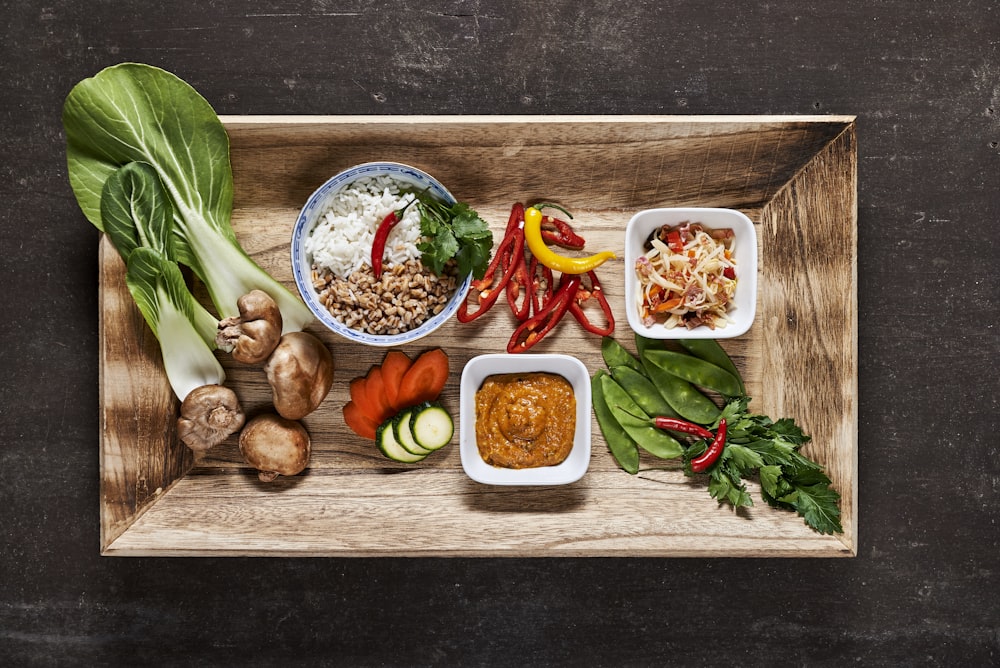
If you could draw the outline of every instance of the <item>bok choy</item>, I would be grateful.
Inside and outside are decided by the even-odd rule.
[[[159,342],[167,378],[175,394],[182,401],[178,429],[179,437],[194,450],[207,449],[222,441],[242,426],[245,418],[235,393],[224,387],[225,373],[213,351],[218,322],[191,294],[178,266],[171,256],[174,245],[172,230],[173,208],[155,171],[148,163],[129,163],[112,173],[103,185],[100,207],[107,234],[126,263],[126,285],[142,315]]]
[[[275,299],[281,312],[284,332],[299,331],[313,319],[305,304],[252,260],[239,245],[230,223],[233,201],[233,180],[229,154],[229,136],[210,104],[187,83],[163,69],[136,63],[126,63],[107,68],[74,86],[64,103],[62,118],[67,140],[67,161],[71,186],[84,215],[99,229],[108,231],[101,210],[101,196],[105,182],[119,167],[132,162],[147,163],[156,173],[173,208],[173,237],[170,256],[188,267],[204,282],[220,320],[239,316],[237,299],[257,288]]]

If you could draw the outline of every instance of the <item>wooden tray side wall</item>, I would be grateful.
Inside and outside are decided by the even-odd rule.
[[[462,473],[456,442],[416,468],[393,465],[346,430],[339,410],[347,398],[347,382],[381,360],[384,350],[352,345],[321,329],[311,329],[333,348],[338,367],[334,389],[322,408],[305,420],[315,445],[310,468],[305,475],[262,486],[242,463],[233,437],[195,462],[173,433],[177,407],[159,367],[159,350],[123,287],[121,262],[106,241],[101,249],[102,553],[110,555],[187,555],[686,556],[852,556],[856,551],[856,352],[840,332],[814,331],[815,322],[788,326],[785,298],[804,290],[826,304],[822,280],[833,279],[848,292],[832,301],[850,331],[856,297],[853,242],[819,275],[799,279],[781,262],[768,264],[766,253],[826,251],[827,235],[855,234],[854,128],[850,119],[521,119],[304,119],[266,118],[225,119],[232,139],[236,202],[233,224],[242,245],[266,269],[291,287],[287,239],[300,205],[326,177],[354,163],[389,158],[426,168],[476,207],[500,233],[513,198],[558,197],[575,209],[590,247],[622,248],[622,229],[635,208],[678,205],[731,206],[761,221],[762,286],[775,278],[775,293],[762,290],[757,323],[748,335],[723,344],[743,370],[758,411],[784,410],[817,431],[811,453],[827,463],[846,499],[844,537],[815,535],[796,516],[760,505],[743,514],[717,507],[704,488],[675,471],[631,477],[616,469],[595,422],[590,471],[581,483],[556,489],[502,490],[472,483]],[[452,376],[442,401],[458,414],[458,377],[465,362],[476,354],[502,350],[514,320],[496,308],[475,327],[451,322],[434,336],[402,349],[412,356],[429,347],[443,345],[452,357]],[[770,379],[798,382],[785,354],[805,355],[812,344],[797,337],[823,337],[829,351],[828,380],[840,394],[832,413],[825,404],[790,401]],[[262,371],[220,358],[248,413],[266,408],[270,396]],[[574,353],[593,371],[601,366],[599,340],[565,324],[539,350]],[[621,260],[601,271],[609,295],[624,294]],[[615,306],[619,340],[634,351],[622,303]],[[766,235],[796,229],[797,246],[774,245]],[[777,335],[796,338],[776,352],[765,342]]]
[[[794,416],[814,440],[803,451],[826,467],[836,489],[843,491],[841,509],[845,545],[857,552],[857,424],[858,402],[857,367],[857,224],[856,139],[853,124],[823,150],[766,205],[760,218],[761,254],[766,260],[767,289],[760,292],[759,307],[766,317],[760,324],[765,341],[781,343],[762,346],[762,380],[769,386],[767,411],[772,417]]]

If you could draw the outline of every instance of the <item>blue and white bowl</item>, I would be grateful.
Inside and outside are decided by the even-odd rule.
[[[294,279],[301,297],[317,319],[332,331],[348,340],[369,345],[386,347],[406,344],[424,337],[438,329],[453,316],[466,296],[471,282],[471,275],[460,284],[443,310],[429,318],[414,329],[394,335],[376,335],[348,327],[333,316],[321,301],[312,281],[312,261],[305,249],[305,242],[330,205],[337,193],[361,178],[389,177],[403,185],[419,191],[426,190],[431,195],[451,205],[457,201],[440,182],[418,168],[395,162],[369,162],[349,168],[332,177],[316,190],[307,201],[294,225],[291,242],[291,260]]]

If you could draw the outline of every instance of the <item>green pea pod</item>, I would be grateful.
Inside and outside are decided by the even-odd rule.
[[[655,428],[647,415],[639,407],[622,387],[609,376],[605,375],[601,379],[603,394],[612,415],[630,437],[645,451],[655,456],[665,459],[681,457],[684,450],[680,443],[664,432]]]
[[[635,402],[647,415],[656,416],[679,417],[677,413],[663,397],[652,382],[645,374],[627,366],[616,366],[611,369],[611,374],[614,379],[630,396]]]
[[[598,424],[613,457],[622,469],[631,474],[637,474],[639,466],[639,454],[637,445],[614,418],[606,401],[602,386],[601,378],[607,376],[606,372],[599,370],[592,379],[592,405]]]
[[[690,383],[666,371],[649,361],[648,356],[652,351],[664,349],[662,342],[649,339],[636,335],[636,343],[647,375],[663,397],[682,418],[704,425],[712,425],[722,413],[714,402],[702,393]]]
[[[738,381],[742,397],[746,394],[743,380],[738,370],[729,356],[716,339],[682,339],[677,342],[689,353],[707,362],[714,364],[733,375]]]
[[[646,357],[649,361],[671,374],[679,377],[697,386],[717,392],[726,397],[737,397],[742,395],[739,381],[732,374],[713,364],[693,356],[666,350],[649,350]]]
[[[633,369],[638,372],[644,373],[643,364],[617,341],[611,337],[603,337],[601,347],[602,355],[606,365],[609,369],[620,366],[626,366]]]

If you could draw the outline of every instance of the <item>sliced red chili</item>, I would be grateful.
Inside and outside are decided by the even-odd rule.
[[[552,270],[532,256],[529,268],[529,273],[532,281],[531,300],[532,312],[537,313],[543,309],[552,298],[555,290],[553,274]]]
[[[576,293],[580,283],[580,275],[569,275],[563,274],[559,287],[545,308],[531,317],[516,328],[508,343],[507,348],[507,353],[518,353],[526,351],[535,345],[557,325],[575,299]]]
[[[735,269],[731,266],[729,266],[724,269],[723,274],[724,277],[732,280],[736,278]]]
[[[610,306],[595,272],[591,270],[586,275],[591,283],[589,289],[581,282],[578,287],[578,291],[568,308],[585,330],[600,336],[609,336],[615,331],[615,320]],[[604,315],[605,325],[601,327],[592,322],[580,303],[592,297],[596,298]]]
[[[531,313],[532,303],[530,293],[531,278],[524,257],[523,248],[521,253],[513,254],[509,261],[514,264],[512,275],[506,286],[507,300],[512,312],[517,320],[521,322],[525,321]]]
[[[727,430],[726,420],[724,418],[720,420],[718,429],[714,438],[704,453],[691,460],[690,465],[693,472],[698,473],[703,472],[718,460],[724,448]]]
[[[575,232],[571,226],[565,221],[547,215],[543,217],[541,225],[541,236],[549,245],[557,245],[569,249],[574,249],[579,250],[584,248],[585,244],[584,238]]]
[[[479,305],[475,311],[469,311],[468,300],[463,301],[456,313],[457,319],[463,323],[468,323],[482,315],[490,309],[506,286],[516,267],[509,262],[505,263],[503,259],[519,255],[523,257],[524,247],[523,221],[524,209],[522,204],[516,203],[512,208],[504,237],[494,254],[482,279],[471,281],[471,288],[478,292]]]

